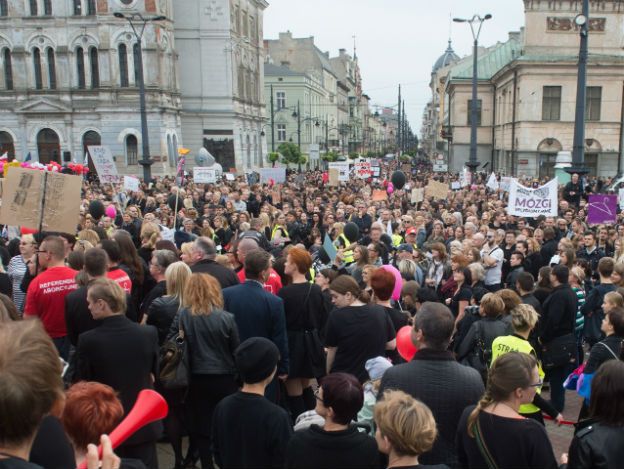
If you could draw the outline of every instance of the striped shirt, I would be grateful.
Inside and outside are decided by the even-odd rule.
[[[583,288],[573,287],[572,288],[577,297],[578,305],[576,316],[575,325],[575,332],[577,336],[581,336],[584,326],[584,316],[581,311],[581,309],[585,302],[586,297]]]
[[[12,258],[8,264],[7,273],[12,283],[13,297],[13,301],[17,309],[21,312],[23,311],[26,294],[25,292],[21,290],[20,286],[27,269],[27,267],[22,256],[18,255]]]

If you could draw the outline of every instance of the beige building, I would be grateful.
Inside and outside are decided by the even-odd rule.
[[[497,44],[480,53],[478,61],[478,161],[506,174],[552,176],[557,152],[572,150],[575,112],[579,34],[573,22],[575,16],[580,13],[581,2],[573,0],[549,1],[525,0],[525,26],[519,33],[510,33],[507,42]],[[624,54],[622,47],[624,43],[624,3],[616,0],[599,0],[590,2],[590,9],[585,138],[585,163],[592,175],[607,176],[620,171],[622,162],[622,145]],[[471,97],[472,60],[463,60],[448,71],[445,81],[446,102],[444,106],[445,123],[451,138],[449,148],[449,169],[459,170],[468,159],[470,142],[469,104]]]

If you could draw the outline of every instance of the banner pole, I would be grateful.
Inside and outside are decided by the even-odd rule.
[[[48,173],[45,169],[43,172],[42,185],[42,194],[40,206],[40,217],[38,227],[38,231],[40,237],[42,235],[43,223],[45,205],[45,201],[47,186],[47,177]],[[35,276],[38,274],[39,266],[38,254],[35,254]],[[40,248],[40,243],[38,243]]]

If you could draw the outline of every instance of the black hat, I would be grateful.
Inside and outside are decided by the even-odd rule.
[[[236,350],[234,356],[238,372],[243,382],[249,384],[253,384],[263,381],[271,375],[275,369],[280,357],[278,349],[273,342],[265,338],[259,337],[253,337],[244,341]]]

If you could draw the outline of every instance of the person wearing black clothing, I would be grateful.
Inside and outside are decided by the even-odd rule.
[[[149,265],[149,272],[155,283],[153,287],[144,297],[140,307],[140,317],[142,318],[147,312],[152,302],[156,299],[166,294],[166,289],[165,272],[168,266],[175,262],[177,260],[175,254],[169,250],[164,249],[153,251]]]
[[[577,259],[584,259],[588,261],[594,274],[595,274],[597,270],[598,264],[601,258],[605,257],[605,253],[601,249],[597,247],[596,242],[596,234],[592,231],[586,231],[583,236],[584,240],[584,247],[577,251],[576,255]]]
[[[460,268],[453,273],[453,276],[457,286],[451,298],[446,300],[448,307],[458,323],[464,316],[465,308],[468,306],[473,295],[472,280],[472,271],[467,267],[463,268]]]
[[[506,288],[516,291],[516,282],[519,275],[524,272],[523,262],[525,257],[519,252],[515,251],[511,256],[510,261],[510,266],[505,281]]]
[[[264,397],[267,385],[272,382],[277,370],[279,358],[279,349],[269,340],[258,336],[245,340],[235,351],[235,361],[239,376],[243,382],[241,390],[223,399],[216,407],[213,418],[212,445],[215,461],[221,469],[248,467],[279,468],[284,467],[286,448],[292,434],[292,426],[287,412]]]
[[[543,315],[541,319],[539,335],[543,349],[547,349],[553,340],[568,335],[574,335],[578,297],[568,284],[569,270],[567,266],[557,265],[552,268],[550,276],[551,283],[554,287],[552,292],[543,304]],[[565,391],[562,385],[572,364],[565,364],[550,368],[547,372],[547,377],[550,381],[551,395],[551,401],[556,410],[562,413],[565,403]]]
[[[478,372],[471,368],[457,363],[452,352],[447,351],[455,325],[455,320],[448,308],[440,303],[426,302],[419,309],[414,319],[414,329],[412,336],[418,350],[411,362],[388,368],[381,381],[379,395],[383,395],[384,391],[389,389],[400,390],[423,402],[431,411],[437,423],[439,433],[432,450],[422,455],[419,461],[425,464],[445,464],[451,467],[457,467],[457,455],[455,447],[455,435],[462,412],[467,406],[475,404],[483,393],[483,382]]]
[[[523,303],[532,306],[541,317],[542,314],[542,306],[539,300],[535,297],[533,293],[534,285],[534,279],[532,275],[528,272],[523,272],[518,275],[515,284],[515,288],[519,295]]]
[[[367,209],[366,205],[362,203],[358,207],[358,213],[353,215],[350,220],[358,226],[359,232],[363,235],[368,234],[369,231],[373,222],[372,217],[367,213],[366,209]]]
[[[386,350],[393,350],[396,346],[395,330],[390,319],[383,308],[378,305],[369,305],[362,302],[362,294],[356,282],[351,276],[341,275],[331,283],[330,287],[333,303],[338,308],[331,312],[327,324],[325,343],[328,350],[327,359],[327,373],[346,372],[354,375],[363,383],[370,379],[365,369],[365,363],[368,359],[384,355]]]
[[[234,271],[219,264],[214,260],[217,254],[215,245],[213,241],[206,237],[200,237],[195,240],[191,251],[193,263],[190,270],[194,273],[204,273],[209,274],[216,278],[220,284],[222,289],[235,285],[240,283]]]
[[[583,336],[590,347],[597,343],[603,337],[603,333],[601,329],[602,323],[605,315],[603,309],[603,302],[606,294],[616,290],[616,286],[612,283],[611,276],[614,270],[615,264],[613,258],[601,258],[598,264],[598,273],[600,277],[600,283],[590,290],[587,295],[585,302],[581,307],[581,312],[584,317]]]
[[[307,429],[296,432],[288,443],[285,468],[294,469],[312,469],[328,467],[351,468],[379,468],[379,457],[375,440],[370,436],[361,432],[351,423],[356,417],[364,402],[363,388],[355,376],[345,373],[332,373],[323,378],[317,392],[316,413],[325,419],[323,427],[313,424]]]
[[[541,266],[548,266],[550,262],[552,257],[556,254],[558,247],[558,241],[556,240],[554,228],[550,227],[546,227],[543,231],[544,231],[544,243],[540,249],[541,261]]]
[[[73,381],[97,381],[110,386],[117,391],[126,413],[130,411],[135,403],[139,392],[144,389],[153,389],[153,377],[158,376],[159,354],[157,330],[150,326],[141,326],[130,321],[122,313],[125,306],[126,294],[117,283],[109,279],[97,279],[89,286],[88,295],[89,308],[93,317],[101,322],[99,327],[80,334],[76,354],[76,373]],[[141,459],[149,469],[158,469],[156,442],[162,430],[162,423],[154,422],[140,429],[118,448],[117,452],[122,457]]]
[[[48,415],[42,421],[30,451],[29,461],[35,464],[38,464],[47,469],[60,469],[75,468],[76,464],[74,452],[61,423],[56,416]]]
[[[320,331],[324,329],[328,315],[321,289],[318,285],[312,284],[305,278],[312,265],[312,259],[309,253],[304,249],[295,247],[289,251],[285,265],[285,273],[291,277],[292,283],[284,287],[278,292],[278,296],[283,299],[288,339],[289,361],[289,371],[286,386],[289,404],[293,420],[307,410],[311,410],[317,405],[311,386],[311,380],[325,375],[325,363],[323,345],[320,339]]]
[[[582,194],[583,193],[582,184],[579,179],[579,175],[575,173],[572,176],[570,181],[565,185],[562,193],[563,199],[567,201],[568,203],[577,207],[579,206]]]

